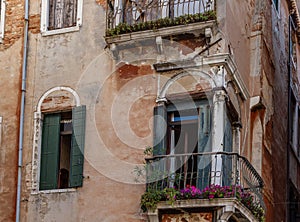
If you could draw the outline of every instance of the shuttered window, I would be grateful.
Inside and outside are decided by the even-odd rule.
[[[164,105],[160,105],[154,108],[154,156],[161,155],[170,155],[161,168],[170,174],[177,175],[173,178],[180,178],[177,183],[176,179],[170,183],[172,186],[185,187],[188,180],[188,185],[193,185],[201,189],[203,189],[209,185],[213,176],[216,178],[222,178],[222,184],[228,185],[230,181],[232,173],[232,157],[229,155],[221,154],[217,156],[207,154],[212,152],[212,108],[207,100],[199,100],[191,102],[179,102],[175,104]],[[226,115],[224,118],[224,126],[223,149],[219,151],[232,152],[232,131],[230,118]],[[216,157],[223,167],[222,175],[211,175],[214,171],[216,167],[212,161],[213,158],[216,162]],[[189,155],[181,155],[183,154],[191,154]],[[204,154],[199,156],[199,153]]]
[[[53,114],[44,114],[42,137],[41,157],[40,166],[40,190],[61,189],[65,188],[78,187],[82,186],[83,172],[84,149],[85,137],[85,120],[86,110],[85,106],[82,106],[73,108],[72,112],[68,112]]]
[[[57,29],[65,28],[69,27],[76,26],[77,14],[77,0],[50,0],[49,3],[49,25],[48,29],[50,30]]]
[[[211,129],[211,110],[208,101],[202,100],[204,101],[195,101],[195,103],[188,103],[182,102],[175,105],[171,104],[167,106],[161,105],[154,108],[154,155],[170,155],[199,153],[211,151],[211,143],[210,139]],[[200,188],[206,187],[209,183],[210,176],[209,174],[211,165],[210,164],[211,160],[209,156],[194,156],[190,155],[186,161],[179,157],[170,158],[170,162],[168,171],[172,174],[181,175],[181,177],[190,177],[192,171],[193,173],[201,176],[190,180],[190,182]],[[182,183],[177,186],[184,187]]]
[[[83,0],[42,0],[41,26],[41,33],[44,35],[58,34],[61,33],[74,31],[78,31],[81,25],[82,21],[82,10]]]

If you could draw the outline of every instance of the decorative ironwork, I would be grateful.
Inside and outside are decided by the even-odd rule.
[[[181,16],[190,15],[203,14],[210,11],[213,11],[215,8],[214,4],[215,4],[214,0],[108,0],[107,15],[107,29],[111,29],[115,28],[121,24],[133,25],[166,18],[174,19]]]
[[[158,190],[162,190],[167,187],[176,187],[178,190],[186,188],[188,186],[194,186],[200,189],[203,189],[213,184],[215,185],[228,186],[232,185],[236,188],[238,186],[252,195],[254,201],[264,207],[262,196],[263,180],[248,160],[236,153],[226,152],[210,152],[208,153],[195,153],[185,154],[161,155],[146,159],[147,181],[147,189]]]

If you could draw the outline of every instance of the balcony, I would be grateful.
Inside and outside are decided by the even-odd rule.
[[[147,38],[155,36],[162,36],[171,34],[182,33],[198,29],[203,29],[204,24],[202,24],[216,19],[215,6],[215,0],[142,0],[144,1],[136,0],[134,1],[108,0],[107,14],[106,41],[109,43],[116,43],[143,38]],[[138,35],[134,34],[138,32]]]
[[[264,204],[262,198],[262,193],[263,183],[262,179],[247,159],[235,153],[225,152],[210,152],[208,153],[201,153],[162,155],[146,159],[147,181],[147,189],[145,193],[142,197],[142,207],[147,208],[150,221],[162,221],[162,217],[169,217],[172,215],[178,217],[183,214],[211,214],[211,221],[263,221],[264,213]]]

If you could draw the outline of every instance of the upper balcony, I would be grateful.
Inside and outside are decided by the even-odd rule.
[[[264,204],[262,198],[263,179],[262,179],[248,160],[236,153],[226,152],[208,152],[204,153],[177,154],[156,156],[147,159],[147,190],[142,199],[142,207],[147,208],[150,222],[160,221],[164,221],[163,218],[179,217],[188,214],[191,216],[197,214],[199,218],[203,214],[212,219],[207,221],[263,221],[264,213]]]
[[[124,0],[108,0],[107,15],[106,40],[109,44],[114,43],[119,43],[132,40],[161,36],[181,34],[187,32],[203,29],[209,25],[210,26],[216,19],[215,0]]]

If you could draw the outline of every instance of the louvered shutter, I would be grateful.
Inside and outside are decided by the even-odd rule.
[[[167,131],[167,113],[165,105],[164,104],[162,105],[156,106],[154,109],[154,130],[153,135],[154,137],[153,142],[154,144],[153,155],[162,155],[166,153],[167,143],[167,139],[166,135]]]
[[[59,161],[59,152],[60,130],[60,114],[53,114],[51,115],[45,115],[43,123],[42,139],[41,156],[40,180],[40,190],[54,189],[57,188],[58,173]]]
[[[211,114],[209,105],[205,104],[206,105],[200,105],[199,108],[199,119],[198,124],[199,122],[198,131],[198,152],[201,153],[207,152],[211,152]],[[211,156],[209,155],[201,155],[203,156],[199,156],[197,161],[198,163],[198,182],[197,187],[203,189],[207,186],[209,185],[210,181],[210,172],[209,174],[211,167]]]
[[[77,107],[73,108],[72,113],[72,123],[73,127],[72,132],[72,141],[71,154],[70,175],[69,181],[70,183],[70,187],[77,187],[82,186],[83,176],[83,168],[84,156],[85,134],[85,129],[86,111],[86,107],[84,106],[79,106],[81,107]]]
[[[231,183],[231,175],[233,175],[232,168],[232,164],[233,156],[231,155],[223,155],[222,158],[222,185],[230,185]],[[225,122],[224,133],[223,144],[223,148],[225,152],[232,152],[232,129],[230,121],[227,115],[225,113]]]

